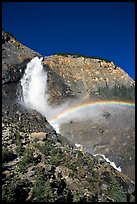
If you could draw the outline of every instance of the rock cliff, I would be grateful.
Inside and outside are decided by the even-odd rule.
[[[59,54],[51,56],[44,58],[43,64],[47,65],[61,77],[72,92],[78,95],[81,94],[88,94],[90,95],[95,94],[99,94],[98,92],[100,87],[107,87],[111,88],[115,86],[120,86],[122,85],[127,87],[134,86],[135,84],[134,80],[126,73],[121,68],[117,66],[112,62],[106,61],[108,60],[99,59],[95,59],[91,57],[84,57],[77,55],[64,55]]]

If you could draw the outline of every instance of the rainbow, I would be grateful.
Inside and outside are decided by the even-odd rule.
[[[99,100],[101,101],[97,100],[99,101],[88,101],[76,104],[68,108],[57,115],[55,116],[51,119],[49,121],[51,124],[56,122],[59,119],[63,117],[76,111],[78,111],[86,108],[98,106],[106,105],[121,106],[131,107],[135,107],[135,103],[133,102],[124,101],[112,100]]]

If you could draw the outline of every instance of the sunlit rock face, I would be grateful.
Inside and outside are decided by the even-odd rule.
[[[110,88],[115,86],[115,85],[119,86],[124,85],[128,87],[136,85],[133,79],[126,73],[125,73],[123,69],[119,67],[112,62],[106,60],[82,57],[77,57],[74,55],[69,55],[65,56],[59,55],[52,55],[54,56],[45,57],[43,63],[44,64],[49,66],[47,67],[51,68],[51,70],[56,72],[64,81],[67,86],[68,84],[68,86],[72,93],[74,93],[77,95],[93,94],[93,93],[97,95],[99,94],[99,87],[104,87],[108,86]],[[54,96],[52,89],[49,88],[49,90]],[[53,85],[51,83],[49,87]],[[56,96],[57,98],[57,94],[56,92]]]

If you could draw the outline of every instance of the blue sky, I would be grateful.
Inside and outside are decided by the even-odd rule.
[[[78,53],[85,55],[99,57],[112,61],[123,69],[135,80],[135,2],[2,2],[2,28],[6,31],[13,33],[16,38],[22,43],[32,49],[38,52],[44,56],[48,56],[59,52]]]

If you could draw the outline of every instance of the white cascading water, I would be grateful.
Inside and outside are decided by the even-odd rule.
[[[49,120],[55,115],[67,106],[67,104],[64,104],[64,106],[54,108],[48,104],[48,100],[49,96],[48,93],[47,76],[47,72],[43,68],[42,62],[43,58],[34,57],[27,65],[27,67],[23,76],[21,80],[22,92],[22,96],[20,97],[21,103],[27,107],[27,108],[38,111],[39,112],[43,115]],[[52,125],[55,129],[58,134],[60,132],[59,125],[60,124],[54,123]]]
[[[47,91],[48,93],[47,84],[47,72],[44,71],[41,63],[43,58],[34,57],[27,65],[27,67],[23,76],[21,80],[22,91],[23,93],[22,99],[26,106],[29,108],[36,110],[44,115],[45,115],[45,113],[48,101],[48,96]]]
[[[99,156],[103,157],[104,160],[116,169],[116,170],[121,172],[121,167],[119,166],[118,168],[115,163],[111,161],[107,158],[106,159],[105,155],[101,154],[93,154],[93,156],[96,156],[94,157]]]

